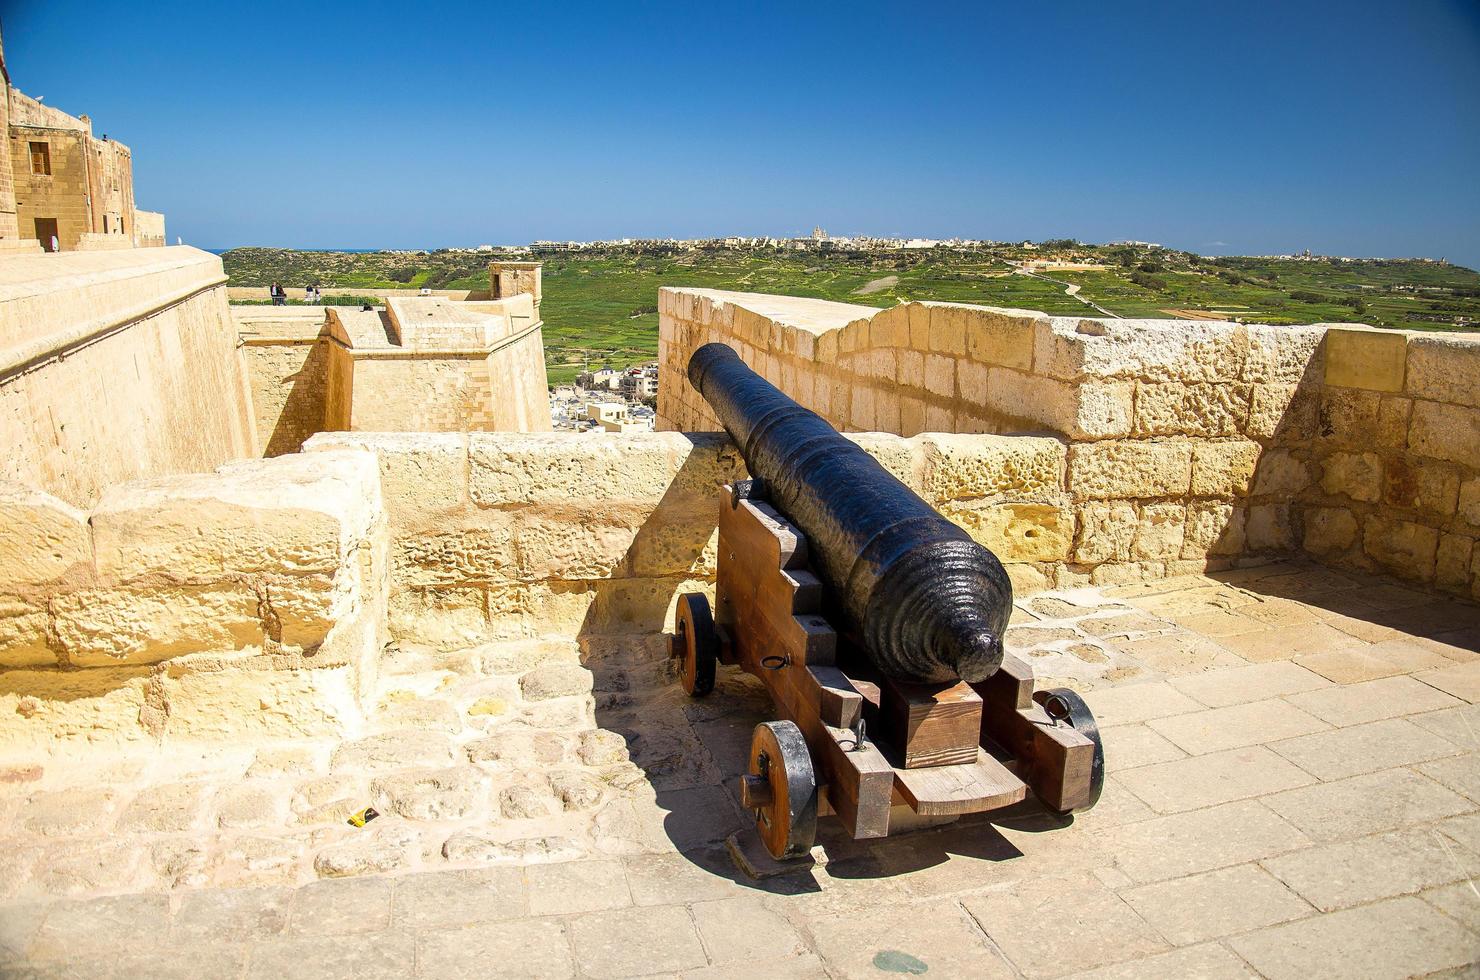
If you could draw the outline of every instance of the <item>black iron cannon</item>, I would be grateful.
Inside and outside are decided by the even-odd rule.
[[[1011,612],[1012,586],[998,558],[937,512],[855,443],[843,437],[824,419],[801,406],[746,366],[730,347],[712,342],[696,350],[688,363],[688,378],[716,413],[772,504],[809,537],[811,562],[836,599],[846,626],[857,634],[869,659],[882,674],[907,682],[983,681],[997,670],[1003,659],[1002,637]]]
[[[939,514],[857,445],[749,369],[729,347],[710,343],[692,354],[687,373],[738,446],[756,480],[721,491],[714,608],[703,591],[678,596],[672,649],[683,690],[697,698],[715,691],[717,664],[735,666],[762,681],[781,718],[755,727],[748,769],[739,782],[740,803],[755,814],[756,837],[770,858],[803,858],[813,844],[818,816],[833,812],[855,839],[888,835],[896,808],[905,807],[932,821],[1014,805],[1030,790],[1051,810],[1066,813],[1094,806],[1104,779],[1103,751],[1091,711],[1072,690],[1036,688],[1030,664],[1002,648],[1012,601],[1011,585],[997,557]],[[742,866],[754,870],[747,836],[729,841]]]

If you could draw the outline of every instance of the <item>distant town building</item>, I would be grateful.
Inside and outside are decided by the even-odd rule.
[[[587,417],[598,424],[605,432],[620,433],[652,430],[652,420],[643,421],[633,418],[629,413],[628,405],[618,403],[610,403],[592,402],[587,404]]]
[[[658,389],[659,365],[655,362],[643,366],[630,368],[622,374],[620,381],[622,393],[632,401],[656,397]]]

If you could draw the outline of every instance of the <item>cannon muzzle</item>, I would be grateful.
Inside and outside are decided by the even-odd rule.
[[[739,448],[752,475],[762,480],[771,502],[808,536],[813,567],[835,596],[847,627],[860,638],[869,659],[878,670],[895,679],[914,682],[983,681],[997,670],[1003,658],[1002,638],[1011,612],[1012,586],[998,558],[937,512],[862,449],[751,370],[728,345],[710,343],[694,351],[688,366],[688,379],[709,404]]]

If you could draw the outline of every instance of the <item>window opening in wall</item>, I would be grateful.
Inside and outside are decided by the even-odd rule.
[[[105,234],[110,232],[109,223],[109,218],[106,214],[103,217],[103,231]]]
[[[31,157],[32,175],[52,175],[48,142],[33,142],[29,143]]]

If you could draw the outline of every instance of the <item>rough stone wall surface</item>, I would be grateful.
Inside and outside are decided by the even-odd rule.
[[[112,487],[89,512],[40,491],[8,483],[0,484],[0,558],[9,572],[0,582],[0,741],[212,736],[250,732],[278,736],[354,729],[360,699],[373,685],[385,627],[386,529],[375,457],[355,451],[231,462],[214,473],[166,476]]]
[[[1353,327],[1331,329],[1325,338],[1324,384],[1320,393],[1314,438],[1310,444],[1311,479],[1301,502],[1303,549],[1327,561],[1350,567],[1382,570],[1448,591],[1480,595],[1480,393],[1480,336],[1382,331]]]
[[[715,430],[719,423],[686,378],[687,356],[704,342],[727,342],[754,369],[843,431],[1047,434],[1064,444],[1067,460],[1064,489],[1071,513],[1045,541],[1070,541],[1044,585],[1098,584],[1184,572],[1303,550],[1461,592],[1480,590],[1474,543],[1480,510],[1467,519],[1463,496],[1480,462],[1478,338],[1382,332],[1346,325],[1275,327],[1214,322],[1051,318],[1037,312],[935,303],[906,303],[885,311],[817,301],[692,289],[663,289],[661,293],[659,429]]]
[[[0,263],[0,446],[0,479],[42,489],[78,506],[90,506],[104,489],[125,481],[168,473],[210,470],[225,461],[254,455],[255,443],[246,380],[226,305],[220,258],[189,247],[178,248],[13,256]]]
[[[649,632],[670,626],[673,604],[681,591],[713,590],[721,484],[747,475],[738,453],[725,435],[662,433],[625,435],[515,434],[333,433],[313,437],[307,450],[371,450],[379,459],[391,535],[391,631],[406,640],[454,645],[489,637]],[[854,437],[883,465],[1002,557],[1015,581],[1026,591],[1046,579],[1071,546],[1072,513],[1062,489],[1066,465],[1063,445],[1054,439],[959,435],[901,437],[871,434]]]

